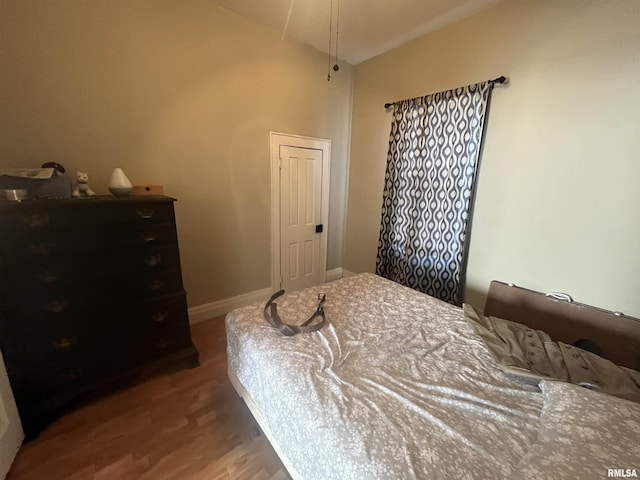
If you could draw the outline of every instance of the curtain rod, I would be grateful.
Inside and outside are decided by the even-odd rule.
[[[492,88],[495,84],[503,84],[507,82],[507,78],[505,76],[501,76],[487,82],[491,85]],[[401,101],[393,102],[384,104],[385,109],[387,109],[391,107],[397,103],[401,102],[402,100]]]

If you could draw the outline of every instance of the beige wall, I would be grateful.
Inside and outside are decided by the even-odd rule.
[[[640,188],[640,8],[637,0],[549,0],[531,1],[511,0],[355,67],[355,76],[350,175],[344,269],[356,272],[374,271],[390,116],[382,107],[385,102],[423,95],[504,75],[511,77],[511,86],[494,90],[478,186],[467,279],[467,300],[482,306],[490,279],[500,279],[543,291],[571,292],[575,299],[640,317]]]
[[[184,279],[191,307],[270,286],[270,228],[269,131],[332,139],[332,150],[328,269],[340,267],[342,258],[352,80],[352,69],[346,64],[329,84],[326,80],[327,57],[316,50],[281,40],[280,34],[218,8],[205,0],[78,1],[60,0],[4,0],[0,6],[0,166],[38,166],[45,161],[58,161],[70,171],[87,170],[92,187],[102,194],[108,194],[107,185],[113,167],[122,167],[134,184],[164,184],[165,193],[178,199],[176,209]]]

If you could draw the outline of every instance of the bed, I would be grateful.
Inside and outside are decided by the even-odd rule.
[[[504,375],[464,316],[461,309],[372,274],[360,274],[298,292],[289,293],[278,299],[278,313],[287,323],[302,323],[317,306],[319,293],[326,293],[325,311],[329,323],[318,332],[285,337],[267,323],[263,316],[263,305],[257,304],[235,310],[226,317],[229,377],[294,480],[300,479],[531,478],[607,478],[610,469],[624,469],[623,473],[640,473],[640,404],[562,382],[542,380],[537,386]]]

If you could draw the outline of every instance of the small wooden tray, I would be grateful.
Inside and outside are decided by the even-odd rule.
[[[163,187],[159,185],[133,185],[132,188],[131,195],[154,195],[152,196],[164,195],[163,191]]]

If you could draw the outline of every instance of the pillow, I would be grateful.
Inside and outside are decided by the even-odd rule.
[[[537,385],[542,379],[558,379],[640,403],[640,372],[619,366],[608,360],[593,353],[562,342],[556,342],[544,331],[532,329],[523,324],[494,317],[487,317],[479,310],[465,303],[463,309],[466,320],[481,338],[493,358],[507,375],[514,376]]]
[[[543,401],[538,438],[522,461],[514,478],[547,478],[552,479],[563,478],[600,479],[618,475],[610,470],[622,471],[624,477],[640,476],[640,408],[639,404],[588,390],[563,382],[544,380],[539,383],[542,393]]]

